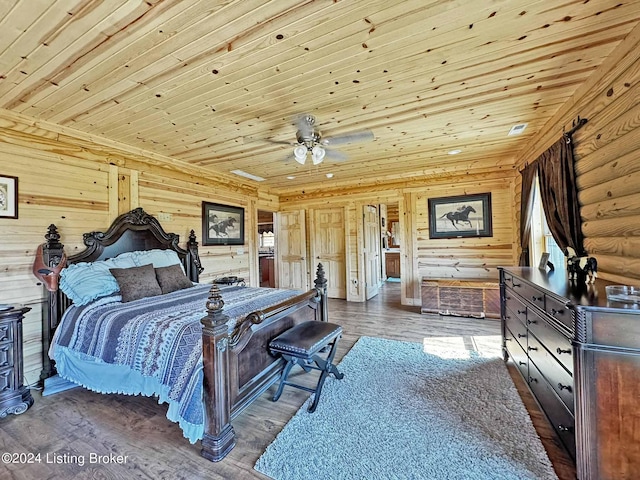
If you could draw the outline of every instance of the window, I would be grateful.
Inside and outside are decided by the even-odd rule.
[[[265,248],[270,247],[274,247],[275,243],[275,236],[274,232],[264,232],[259,235],[260,239],[260,247]]]
[[[533,199],[533,206],[531,218],[531,224],[530,265],[534,266],[538,265],[543,252],[549,252],[549,260],[556,268],[560,267],[564,268],[565,262],[565,256],[563,252],[556,243],[548,227],[545,216],[540,195],[539,179],[536,175],[532,191]]]

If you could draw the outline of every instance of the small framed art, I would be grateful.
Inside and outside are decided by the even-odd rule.
[[[18,178],[16,177],[4,175],[0,174],[0,218],[7,218],[18,219]]]

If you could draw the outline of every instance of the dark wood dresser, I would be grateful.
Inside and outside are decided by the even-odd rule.
[[[0,418],[4,418],[9,414],[22,414],[32,405],[34,401],[28,388],[23,385],[23,349],[22,320],[25,313],[32,309],[28,307],[0,311]]]
[[[568,281],[565,271],[546,272],[536,268],[502,267],[500,274],[502,332],[505,360],[511,359],[518,368],[534,396],[576,464],[577,475],[580,480],[628,480],[640,478],[640,309],[638,305],[607,301],[605,286],[614,283],[600,280],[591,285]]]

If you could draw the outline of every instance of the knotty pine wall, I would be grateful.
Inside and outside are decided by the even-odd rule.
[[[574,153],[576,157],[576,172],[583,231],[587,252],[598,260],[599,276],[616,282],[637,284],[640,279],[640,27],[636,27],[602,65],[560,110],[523,152],[519,159],[521,165],[536,158],[561,135],[563,126],[568,129],[577,116],[588,119],[588,123],[574,134]],[[517,210],[519,215],[521,182],[519,177],[517,184]]]
[[[93,144],[87,139],[69,137],[58,132],[35,126],[9,112],[0,111],[0,174],[19,177],[19,219],[0,219],[0,302],[32,307],[23,323],[25,380],[30,385],[38,380],[42,364],[41,329],[45,291],[31,271],[37,245],[43,243],[49,224],[54,223],[58,228],[67,254],[71,255],[83,249],[82,234],[89,231],[104,231],[118,214],[139,206],[152,215],[165,217],[160,221],[167,231],[179,234],[183,247],[192,228],[201,240],[201,201],[209,201],[245,207],[245,246],[199,247],[204,270],[200,281],[209,281],[215,277],[232,274],[254,280],[257,275],[257,247],[252,232],[257,229],[257,208],[278,210],[277,198],[214,181],[161,166],[152,158],[146,159],[133,155],[129,157],[111,147]]]
[[[420,284],[423,277],[435,279],[464,278],[498,280],[497,266],[516,264],[517,250],[516,246],[517,230],[513,208],[516,174],[513,169],[497,168],[494,172],[473,176],[467,175],[445,178],[416,179],[391,185],[331,189],[280,198],[280,209],[291,210],[338,206],[345,207],[348,219],[349,240],[347,265],[348,275],[348,300],[364,302],[362,234],[362,206],[368,204],[397,204],[402,235],[401,256],[401,272],[402,303],[408,305],[421,305]],[[482,193],[491,192],[493,213],[493,237],[455,239],[429,239],[428,198]]]

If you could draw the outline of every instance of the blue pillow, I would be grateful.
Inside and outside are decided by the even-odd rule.
[[[153,250],[133,252],[134,254],[134,261],[136,262],[136,266],[142,266],[152,264],[154,268],[160,268],[178,264],[182,266],[182,263],[178,255],[175,251],[171,250],[153,249]]]
[[[119,256],[104,261],[88,262],[83,262],[69,265],[61,271],[59,286],[63,293],[72,300],[75,305],[84,305],[92,301],[97,298],[115,293],[119,291],[119,286],[115,278],[109,271],[110,268],[128,268],[136,266],[135,261],[135,256],[130,253],[126,253]]]

